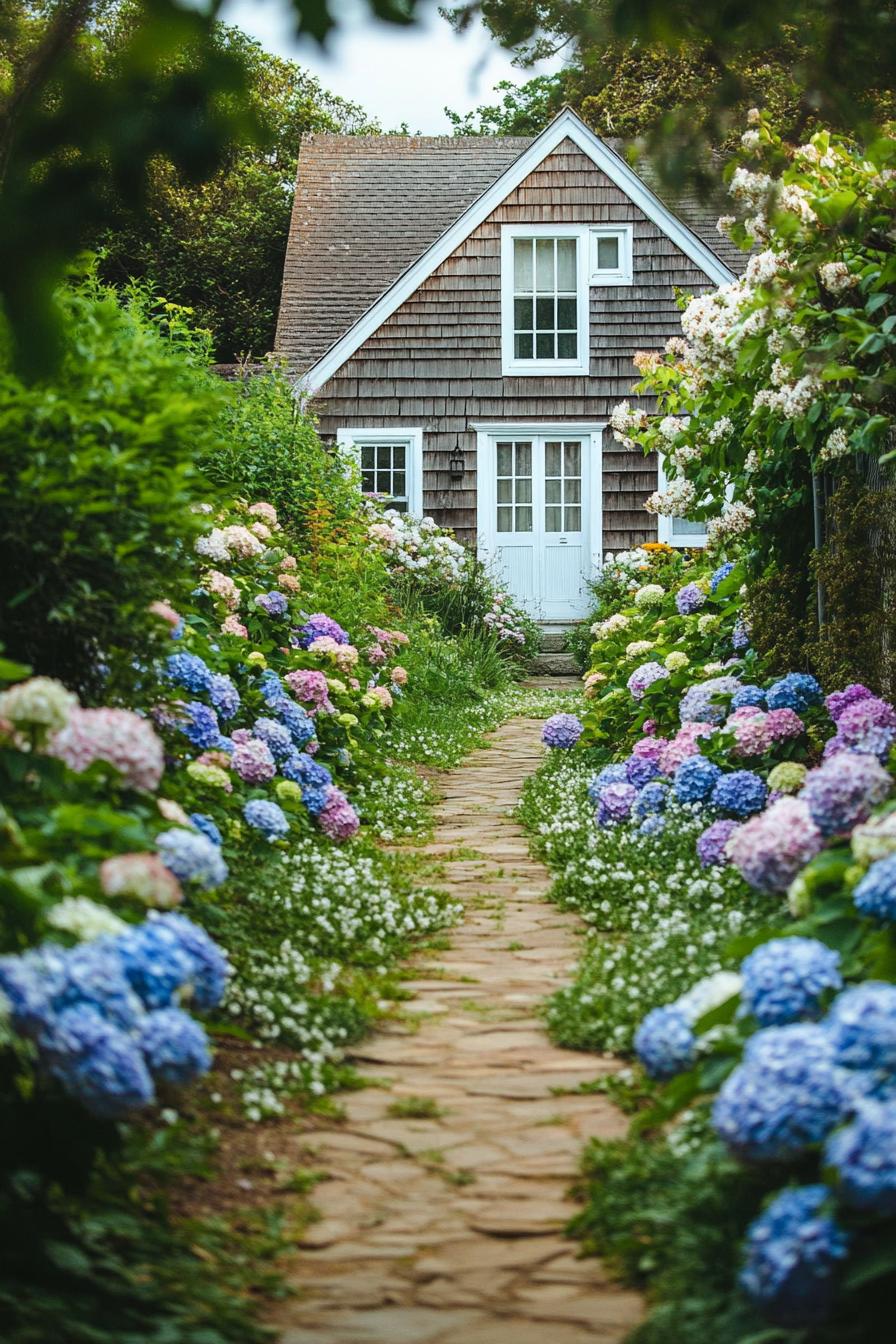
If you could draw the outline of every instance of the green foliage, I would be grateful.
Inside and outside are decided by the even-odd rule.
[[[121,305],[116,294],[87,281],[60,292],[55,300],[68,348],[54,380],[27,385],[7,365],[0,373],[0,620],[7,653],[43,673],[56,675],[91,697],[108,690],[106,659],[116,685],[133,681],[132,660],[145,657],[159,639],[159,622],[147,614],[148,603],[164,595],[176,601],[186,590],[180,550],[196,529],[189,505],[208,489],[193,463],[216,439],[226,389],[205,371],[207,348],[170,305],[153,306],[136,291]]]
[[[212,47],[239,60],[245,71],[244,105],[267,127],[263,146],[243,137],[229,152],[224,166],[208,180],[198,184],[183,176],[170,161],[158,157],[148,166],[146,190],[138,208],[113,207],[115,223],[96,238],[103,251],[101,273],[116,284],[133,277],[143,278],[174,302],[191,307],[195,323],[212,331],[215,357],[224,362],[252,353],[257,358],[272,349],[300,137],[309,132],[374,134],[381,128],[356,105],[327,92],[315,78],[292,62],[269,53],[238,29],[215,23],[208,39]],[[103,19],[93,53],[100,75],[106,70],[139,17],[139,5],[132,0]],[[172,55],[172,64],[187,69],[198,57],[195,48],[186,45]]]

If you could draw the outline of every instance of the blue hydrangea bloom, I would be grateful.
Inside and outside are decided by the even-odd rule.
[[[182,712],[187,717],[178,719],[178,727],[193,745],[203,750],[216,747],[221,735],[217,717],[213,709],[198,701],[191,701],[184,706]]]
[[[654,1079],[666,1079],[684,1071],[693,1064],[696,1054],[696,1039],[686,1016],[673,1005],[655,1008],[645,1016],[637,1030],[634,1039],[634,1046],[638,1057],[648,1074]]]
[[[307,649],[315,639],[322,637],[329,637],[339,644],[349,644],[349,634],[334,620],[323,613],[314,613],[307,616],[302,627],[294,632],[297,645]]]
[[[836,1062],[849,1069],[883,1071],[896,1074],[896,985],[887,982],[866,981],[847,989],[834,1000],[824,1023],[832,1041]]]
[[[151,1103],[154,1098],[153,1082],[133,1037],[110,1023],[98,1017],[89,1047],[80,1054],[56,1059],[52,1066],[52,1072],[68,1093],[94,1115],[107,1119],[121,1119]]]
[[[259,679],[259,690],[268,707],[274,707],[281,701],[288,698],[287,693],[277,673],[270,669],[264,669]]]
[[[281,839],[289,832],[290,826],[287,816],[278,804],[266,800],[256,799],[246,803],[242,812],[247,824],[260,831],[270,841]]]
[[[223,838],[219,829],[213,820],[205,814],[191,813],[190,820],[194,827],[220,848],[223,843]]]
[[[213,674],[209,688],[209,694],[212,704],[220,717],[225,720],[232,718],[240,707],[241,701],[237,687],[230,677],[224,674]]]
[[[814,676],[802,673],[790,673],[774,683],[766,693],[768,709],[790,708],[800,714],[813,705],[818,705],[822,703],[824,696],[823,690]]]
[[[828,993],[842,988],[839,953],[815,939],[795,936],[774,939],[756,948],[741,964],[742,985],[741,1006],[743,1012],[752,1014],[763,1027],[779,1026],[820,1015],[823,1000]]]
[[[829,1038],[822,1028],[808,1023],[761,1030],[749,1040],[741,1065],[725,1080],[715,1100],[712,1113],[713,1124],[720,1137],[738,1155],[748,1160],[775,1161],[796,1158],[808,1147],[823,1140],[842,1118],[847,1101]]]
[[[727,715],[728,711],[725,705],[717,702],[718,698],[735,694],[741,684],[736,676],[726,675],[709,679],[690,686],[681,699],[679,707],[679,716],[682,723],[697,721],[717,725],[721,724]]]
[[[859,1209],[892,1216],[896,1211],[896,1099],[884,1102],[870,1101],[860,1103],[854,1120],[831,1137],[825,1147],[823,1161],[837,1173],[840,1195],[849,1204]]]
[[[673,783],[675,795],[679,802],[686,803],[703,802],[709,797],[722,774],[720,767],[699,754],[685,759],[675,772]]]
[[[201,833],[179,828],[173,828],[159,834],[156,838],[157,851],[166,867],[182,882],[196,882],[203,890],[210,890],[220,885],[227,879],[228,870],[217,844]]]
[[[185,1085],[208,1071],[211,1061],[206,1034],[201,1026],[185,1012],[175,1007],[148,1013],[141,1024],[139,1035],[139,1046],[145,1061],[154,1079],[175,1085]]]
[[[849,1247],[849,1237],[823,1208],[832,1196],[827,1186],[817,1185],[786,1189],[780,1192],[747,1231],[744,1263],[739,1279],[742,1289],[770,1321],[783,1326],[800,1327],[821,1323],[829,1314],[834,1298],[838,1265],[846,1257]]]
[[[197,655],[185,652],[168,655],[165,665],[166,677],[173,683],[183,687],[192,693],[197,694],[209,691],[213,674],[203,659]]]
[[[766,708],[765,692],[757,684],[743,684],[733,695],[731,701],[731,712],[744,707],[753,707]]]
[[[117,940],[102,939],[67,950],[64,961],[64,979],[53,987],[52,1006],[56,1014],[68,1007],[83,1003],[89,1003],[100,1012],[106,1020],[125,1030],[133,1029],[141,1013],[140,1004],[125,975],[117,951]]]
[[[654,781],[646,785],[640,792],[634,804],[634,814],[641,817],[664,812],[667,803],[669,790],[667,785],[658,781]]]
[[[301,785],[303,803],[312,816],[317,816],[326,805],[328,791],[332,785],[332,776],[326,767],[315,762],[307,755],[295,753],[294,757],[281,765],[281,773],[284,777]]]
[[[263,741],[268,745],[275,760],[282,760],[290,756],[295,748],[288,726],[274,719],[267,717],[260,717],[255,722],[252,730],[255,736]]]
[[[715,593],[720,584],[728,577],[735,567],[733,562],[727,561],[717,568],[712,575],[710,581],[711,592]]]
[[[631,756],[625,764],[626,770],[626,780],[640,790],[660,774],[658,763],[643,757]]]
[[[150,927],[163,927],[167,936],[172,936],[190,962],[188,981],[192,988],[192,1001],[201,1012],[216,1006],[223,997],[230,971],[230,965],[224,952],[205,930],[185,916],[174,913],[167,913],[149,921]]]
[[[853,891],[853,899],[857,908],[863,915],[888,922],[896,922],[896,853],[873,863]]]
[[[666,819],[661,813],[653,812],[643,820],[638,828],[640,834],[651,836],[656,836],[664,833],[666,826]]]
[[[547,719],[543,727],[541,737],[544,744],[550,748],[559,749],[568,749],[574,747],[583,731],[583,725],[576,715],[564,713],[558,713]]]
[[[216,745],[216,749],[232,754],[235,748],[234,739],[226,735],[220,735]]]
[[[274,589],[264,594],[257,595],[254,600],[256,605],[270,616],[280,618],[288,613],[288,600],[284,594]]]
[[[278,719],[288,730],[296,748],[301,749],[315,737],[315,728],[314,721],[303,708],[290,699],[285,697],[272,706]]]
[[[130,929],[116,940],[117,950],[129,983],[146,1007],[152,1009],[167,1007],[171,1005],[177,992],[188,982],[193,968],[191,959],[174,933],[166,927],[160,919],[155,919]]]
[[[750,771],[740,770],[722,775],[715,784],[710,799],[712,806],[721,811],[737,817],[745,817],[764,808],[767,796],[767,787],[765,782],[759,775]]]
[[[53,1015],[52,1001],[55,994],[60,992],[65,983],[65,955],[62,949],[48,945],[42,948],[31,950],[19,956],[11,955],[0,957],[0,989],[8,1002],[11,1025],[18,1034],[32,1038],[47,1026]]]
[[[589,782],[587,788],[589,800],[595,805],[599,802],[600,794],[605,786],[611,783],[627,783],[627,763],[612,763],[602,768]]]
[[[742,617],[738,617],[736,621],[732,634],[732,647],[735,652],[740,653],[749,648],[750,644],[750,631],[749,627]]]

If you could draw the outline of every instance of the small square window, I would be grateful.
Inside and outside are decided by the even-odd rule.
[[[632,257],[632,225],[597,226],[591,229],[590,284],[596,286],[629,285],[633,280]]]

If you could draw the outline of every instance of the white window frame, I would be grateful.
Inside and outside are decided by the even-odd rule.
[[[588,376],[590,372],[590,357],[589,272],[591,267],[589,225],[553,224],[505,224],[501,230],[501,304],[502,326],[502,375],[507,376]],[[517,359],[514,355],[514,242],[518,239],[534,238],[574,238],[577,243],[577,357],[573,359]]]
[[[631,224],[613,224],[590,227],[589,250],[590,254],[589,267],[589,285],[594,287],[603,286],[609,287],[631,285],[633,281],[633,228]],[[599,268],[597,263],[598,251],[598,240],[615,237],[619,243],[618,255],[620,264],[615,268]]]
[[[423,428],[419,427],[394,426],[370,428],[360,427],[345,427],[337,430],[337,444],[340,450],[349,455],[360,469],[360,447],[369,444],[405,444],[407,448],[406,460],[408,515],[420,518],[423,514]]]

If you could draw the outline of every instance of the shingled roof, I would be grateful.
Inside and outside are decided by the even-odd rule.
[[[533,137],[352,136],[315,133],[302,137],[295,197],[285,263],[276,345],[294,371],[303,372],[320,359],[406,270],[488,189],[533,142]],[[668,205],[732,271],[742,271],[745,257],[715,230],[718,211],[687,195]],[[662,195],[644,171],[643,179],[657,195]]]

